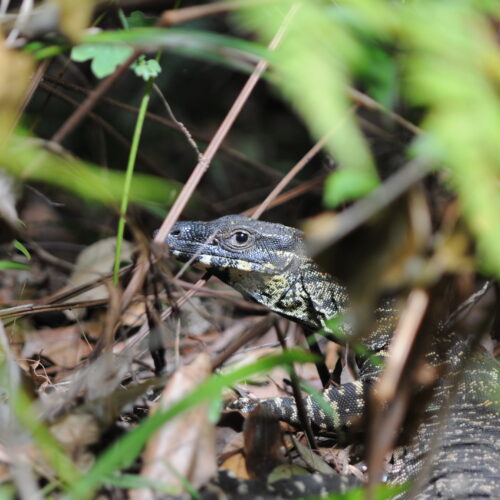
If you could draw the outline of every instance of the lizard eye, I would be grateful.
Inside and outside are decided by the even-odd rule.
[[[230,235],[228,243],[233,247],[240,248],[246,247],[250,245],[252,241],[251,235],[245,231],[239,230],[234,232]]]
[[[236,232],[234,236],[236,242],[240,244],[243,244],[247,242],[249,237],[250,236],[246,233],[242,232]]]

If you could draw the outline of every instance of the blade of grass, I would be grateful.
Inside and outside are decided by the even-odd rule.
[[[388,500],[394,498],[398,495],[408,490],[408,483],[392,486],[394,485],[381,484],[376,488],[372,497],[372,500]],[[328,500],[365,500],[367,497],[367,493],[365,488],[356,488],[343,493],[334,493],[326,496],[316,497],[303,497],[303,500],[321,500],[319,499]]]
[[[22,253],[26,258],[29,263],[31,259],[31,255],[30,253],[24,245],[20,241],[16,240],[14,240],[14,247]]]
[[[222,389],[232,385],[240,381],[260,373],[267,372],[272,368],[278,365],[289,365],[293,363],[303,363],[310,362],[314,359],[310,354],[297,350],[289,350],[288,352],[264,358],[256,362],[222,375],[214,375],[184,398],[166,410],[156,412],[141,423],[138,427],[108,448],[96,462],[93,468],[77,482],[75,482],[69,492],[69,499],[74,500],[87,498],[116,470],[130,466],[141,452],[148,439],[164,424],[181,413],[204,401],[218,398]]]
[[[0,386],[2,390],[1,396],[4,401],[2,414],[5,421],[1,421],[0,432],[5,433],[19,428],[15,419],[30,432],[32,438],[43,456],[55,472],[59,480],[68,485],[72,484],[79,479],[79,474],[73,462],[67,455],[45,424],[40,420],[38,411],[34,411],[33,402],[27,395],[22,386],[21,371],[10,349],[7,335],[0,321]],[[15,426],[8,426],[9,419],[13,422]],[[15,442],[17,437],[13,436]]]
[[[28,265],[21,263],[10,261],[0,260],[0,269],[22,270],[29,270],[30,268]]]
[[[136,159],[140,140],[145,119],[146,112],[149,102],[154,79],[150,78],[146,84],[144,94],[142,98],[131,145],[125,178],[123,193],[121,201],[120,214],[117,231],[115,257],[113,276],[113,283],[118,285],[122,244],[123,240],[126,220],[126,214]]]
[[[73,484],[80,479],[80,475],[71,459],[66,454],[50,431],[39,419],[37,413],[33,411],[32,403],[23,391],[19,389],[14,400],[14,407],[17,417],[24,427],[29,430],[32,436],[46,460],[47,460],[56,473],[59,480],[68,485]]]

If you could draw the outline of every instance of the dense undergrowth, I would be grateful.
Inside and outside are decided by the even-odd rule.
[[[2,2],[0,9],[0,400],[0,498],[91,498],[100,492],[115,498],[176,490],[179,484],[190,492],[205,482],[220,464],[242,476],[241,433],[216,424],[229,388],[245,380],[257,396],[275,396],[293,364],[309,385],[317,383],[310,355],[297,348],[282,352],[270,321],[260,319],[264,311],[213,281],[198,286],[198,295],[186,301],[201,273],[179,268],[161,244],[176,218],[209,219],[231,213],[256,213],[265,219],[303,227],[320,264],[350,284],[354,300],[367,317],[377,297],[390,292],[404,301],[415,289],[424,290],[441,306],[432,310],[439,323],[483,285],[492,290],[500,272],[500,89],[499,4],[494,0],[392,1],[387,0],[202,2],[115,2],[48,0],[44,2]],[[259,333],[236,357],[224,359],[226,348],[252,327]],[[496,355],[499,327],[494,305],[481,312],[494,335],[485,344]],[[327,464],[362,475],[339,450],[333,458],[325,445],[320,454]],[[287,329],[290,348],[302,339],[300,330],[281,320],[280,329]],[[335,365],[341,347],[328,346],[329,363]],[[163,462],[160,472],[147,469],[152,458]],[[357,491],[341,498],[360,498]],[[379,498],[392,494],[382,487]]]

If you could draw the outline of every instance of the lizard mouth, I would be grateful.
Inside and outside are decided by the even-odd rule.
[[[251,260],[246,257],[244,259],[228,254],[214,255],[205,251],[214,247],[210,245],[203,245],[200,249],[200,245],[193,242],[185,242],[185,248],[180,245],[170,246],[170,251],[178,260],[189,263],[198,268],[205,269],[236,269],[246,272],[261,272],[274,274],[277,269],[270,263],[265,265]],[[191,248],[196,245],[196,249]]]
[[[168,241],[170,250],[173,255],[181,260],[186,260],[194,258],[196,260],[205,258],[212,257],[212,253],[204,251],[206,247],[210,247],[210,245],[204,244],[200,244],[193,241],[183,240],[177,240],[172,243]]]

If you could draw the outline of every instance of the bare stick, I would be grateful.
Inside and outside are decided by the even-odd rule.
[[[201,159],[202,155],[198,147],[191,134],[185,125],[176,118],[167,100],[161,90],[156,83],[153,83],[153,88],[156,93],[162,102],[170,119],[174,122],[185,136],[190,145],[192,146],[196,153],[197,159]]]
[[[456,310],[451,313],[444,326],[442,331],[449,332],[454,327],[456,323],[464,313],[469,312],[471,308],[475,306],[475,305],[489,290],[492,287],[493,283],[492,281],[488,281],[484,283],[482,288],[470,296],[467,300],[460,304]]]
[[[293,365],[290,366],[290,377],[293,395],[297,409],[298,418],[304,430],[311,449],[317,450],[318,448],[311,425],[300,389],[300,382]],[[278,339],[284,352],[286,352],[287,348],[284,336],[278,324],[274,324]]]
[[[365,108],[379,111],[388,116],[394,121],[416,135],[421,135],[424,131],[409,121],[399,114],[387,109],[381,104],[367,95],[353,88],[348,88],[348,95],[352,100]]]
[[[261,76],[268,66],[268,62],[261,59],[252,73],[202,156],[162,224],[154,239],[155,243],[165,241],[170,230],[189,200],[201,179],[209,167],[214,156],[259,80]],[[148,261],[144,261],[138,264],[130,282],[123,294],[123,308],[130,302],[131,298],[141,286],[145,275],[149,268]],[[275,50],[283,37],[290,20],[297,11],[300,6],[294,5],[287,14],[277,33],[269,45],[269,50]]]
[[[143,339],[144,339],[149,332],[149,327],[145,321],[138,332],[132,337],[128,339],[124,342],[123,347],[119,349],[119,353],[120,352],[133,348]],[[188,291],[177,301],[176,306],[177,308],[182,306],[185,303],[203,287],[207,280],[206,274],[202,278],[197,281],[193,287]],[[168,307],[161,315],[161,321],[167,319],[172,313],[174,309],[173,307]]]
[[[276,186],[250,217],[257,220],[269,206],[276,197],[286,186],[309,162],[323,147],[335,132],[337,130],[343,125],[346,117],[343,117],[335,127],[318,141],[285,176]],[[353,107],[348,114],[351,114],[357,107]]]
[[[297,187],[293,188],[278,196],[268,204],[268,205],[265,209],[270,209],[280,205],[300,196],[306,192],[322,184],[326,178],[326,174],[323,174],[309,181],[299,185]],[[242,212],[242,215],[250,216],[258,211],[262,204],[260,204],[253,207]]]
[[[269,0],[238,0],[240,1],[226,2],[215,2],[207,5],[203,5],[167,10],[162,13],[160,20],[160,25],[165,26],[171,26],[203,17],[211,15],[220,14],[239,9],[257,6],[265,3]]]
[[[338,241],[365,222],[378,211],[399,197],[410,187],[428,175],[428,166],[425,161],[418,159],[414,159],[404,166],[367,196],[350,207],[329,221],[325,221],[322,229],[321,236],[316,236],[308,240],[311,255],[316,255]]]
[[[135,50],[133,54],[109,76],[96,87],[89,95],[88,99],[77,109],[74,112],[51,138],[51,142],[60,143],[67,137],[91,110],[95,106],[102,95],[104,95],[123,74],[139,55],[141,51]]]
[[[389,349],[389,357],[385,368],[373,396],[377,399],[376,408],[392,399],[396,393],[396,389],[420,325],[428,305],[429,299],[428,293],[421,289],[416,289],[411,292],[408,298],[406,306],[400,317],[399,322],[394,332]]]
[[[155,242],[161,242],[165,240],[171,228],[192,195],[198,184],[205,173],[207,171],[214,156],[242,109],[259,80],[261,76],[268,67],[268,63],[264,60],[260,60],[241,91],[195,168],[155,237]],[[295,14],[300,6],[294,4],[286,16],[278,31],[269,45],[269,50],[274,51],[281,41],[288,25],[291,19]]]
[[[368,446],[369,452],[367,462],[369,472],[367,498],[373,498],[373,489],[380,479],[383,469],[383,460],[385,455],[393,446],[398,434],[397,430],[401,425],[409,400],[410,393],[406,390],[399,391],[403,370],[407,364],[409,355],[429,302],[429,295],[424,289],[415,289],[410,293],[404,310],[400,318],[389,347],[389,355],[383,372],[371,396],[371,401],[374,412],[370,419],[370,426]]]

